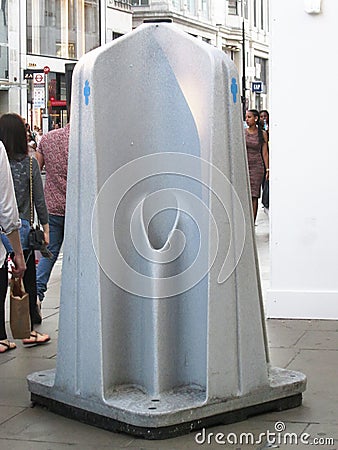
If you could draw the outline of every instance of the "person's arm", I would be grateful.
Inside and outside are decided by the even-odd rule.
[[[21,225],[16,200],[13,181],[12,175],[6,151],[1,141],[0,142],[0,193],[1,191],[0,200],[0,222],[1,230],[6,234],[8,234],[15,230],[19,229]]]
[[[39,164],[40,169],[41,171],[44,166],[44,162],[43,147],[43,136],[42,136],[39,142],[35,153],[35,157],[37,160]]]
[[[43,154],[39,152],[39,151],[38,149],[35,153],[35,158],[37,159],[40,169],[41,171],[44,165],[44,159]]]
[[[48,224],[41,225],[43,226],[44,234],[44,240],[46,245],[50,244],[49,243],[49,224],[47,223]]]
[[[19,232],[18,230],[14,230],[6,236],[8,237],[14,252],[14,260],[13,258],[14,267],[12,268],[12,272],[15,277],[23,277],[24,273],[26,269],[26,265],[21,245]]]
[[[15,266],[13,270],[13,274],[19,277],[23,276],[26,267],[20,240],[18,229],[20,228],[21,224],[17,207],[13,182],[12,176],[7,157],[6,151],[2,143],[0,141],[0,191],[2,195],[0,197],[0,226],[2,231],[6,233],[16,254],[13,261]]]
[[[269,160],[268,141],[267,134],[264,130],[263,133],[264,142],[262,148],[262,155],[266,171],[266,178],[268,181],[269,177]]]
[[[38,165],[34,159],[32,160],[33,172],[33,193],[34,203],[40,223],[42,224],[44,231],[44,239],[47,246],[49,243],[49,231],[48,216],[48,212],[45,199],[42,180],[40,171]]]

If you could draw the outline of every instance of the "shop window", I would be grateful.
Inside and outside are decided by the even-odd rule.
[[[149,6],[149,0],[131,0],[131,5],[134,6]]]
[[[8,79],[8,47],[9,46],[0,44],[0,79]]]
[[[7,2],[0,1],[0,6],[0,79],[8,79],[8,30],[7,21],[8,13]]]
[[[228,3],[228,14],[231,15],[238,15],[238,0],[229,0]]]

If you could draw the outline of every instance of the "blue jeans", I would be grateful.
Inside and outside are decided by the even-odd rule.
[[[29,236],[30,228],[30,223],[29,221],[25,219],[21,219],[21,226],[19,230],[21,245],[23,250],[25,250],[29,249],[28,236]],[[13,249],[6,235],[2,234],[1,233],[1,238],[2,242],[6,249],[7,253],[13,253]]]
[[[50,214],[49,217],[50,242],[49,243],[48,248],[53,255],[53,257],[49,259],[42,256],[37,267],[37,294],[41,302],[44,299],[45,293],[47,290],[47,284],[49,280],[53,267],[57,259],[63,242],[64,234],[64,230],[65,216],[58,216]]]

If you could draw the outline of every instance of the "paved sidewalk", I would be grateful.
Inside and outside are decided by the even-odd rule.
[[[59,298],[62,258],[60,258],[54,269],[42,311],[44,319],[40,329],[51,334],[52,340],[48,345],[28,349],[23,347],[20,341],[17,341],[18,348],[14,351],[0,355],[0,450],[54,450],[77,449],[81,450],[122,449],[167,449],[174,450],[206,448],[207,449],[229,448],[238,449],[265,449],[269,448],[296,449],[320,448],[338,450],[338,321],[300,320],[268,320],[267,325],[272,365],[300,371],[308,376],[308,386],[304,396],[303,405],[299,408],[256,416],[240,423],[214,427],[206,430],[210,443],[199,434],[195,440],[196,433],[164,441],[148,441],[106,431],[59,416],[39,407],[31,408],[26,376],[30,373],[55,367],[57,349]],[[261,270],[262,285],[264,294],[269,282],[269,227],[267,215],[260,209],[255,229]],[[299,441],[298,446],[292,443],[268,444],[264,436],[259,443],[235,444],[234,439],[240,439],[240,433],[251,433],[255,440],[259,440],[260,433],[275,432],[275,423],[280,428],[286,427],[285,432],[294,433]],[[219,444],[215,439],[216,433],[224,433],[218,436]],[[332,438],[336,440],[332,444],[327,440]],[[280,433],[281,442],[285,433]],[[231,439],[234,445],[230,445]]]

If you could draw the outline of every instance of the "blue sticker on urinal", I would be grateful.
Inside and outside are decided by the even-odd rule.
[[[233,98],[234,103],[238,102],[237,101],[238,87],[238,86],[235,78],[232,78],[231,83],[231,91]]]
[[[87,80],[86,79],[85,84],[84,91],[83,91],[85,99],[85,105],[88,105],[89,103],[90,90],[89,81]]]

